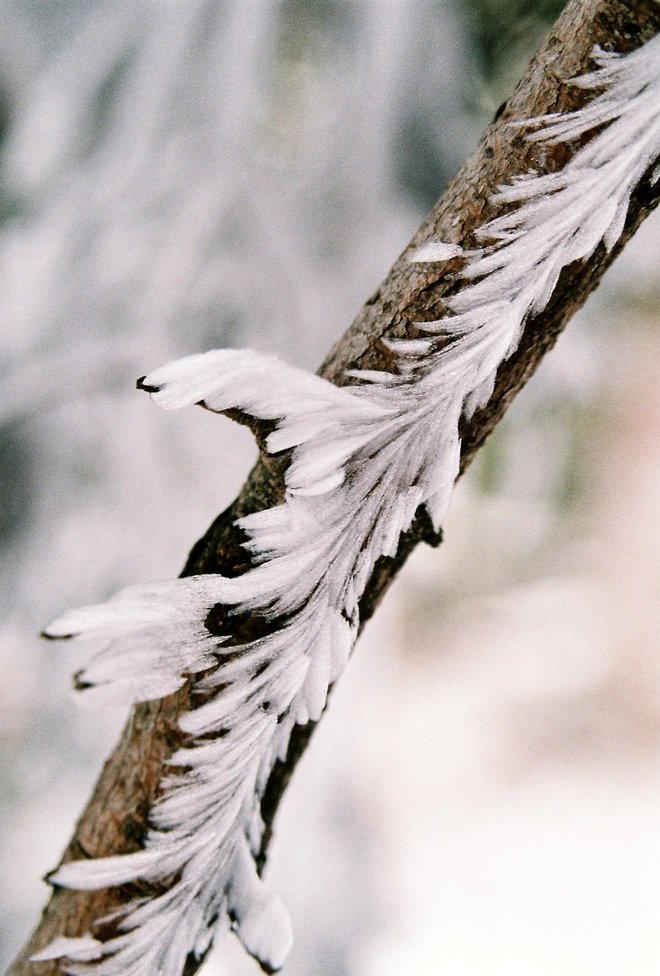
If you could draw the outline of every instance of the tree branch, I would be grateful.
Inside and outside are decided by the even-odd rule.
[[[626,54],[650,40],[660,29],[660,5],[651,0],[571,0],[516,90],[485,133],[475,153],[462,168],[410,244],[415,249],[433,238],[470,249],[481,245],[476,232],[502,211],[494,196],[497,188],[534,169],[549,173],[560,171],[574,149],[564,143],[538,146],[517,123],[554,112],[565,113],[580,107],[591,95],[567,80],[591,70],[594,45]],[[190,682],[177,693],[135,707],[114,752],[107,762],[61,862],[140,851],[149,825],[148,816],[161,787],[165,762],[183,742],[178,720],[191,706]],[[439,320],[459,286],[460,257],[441,263],[411,263],[409,247],[323,363],[319,374],[338,385],[346,384],[346,369],[393,370],[395,356],[381,341],[422,336],[413,324]],[[591,257],[565,266],[546,308],[528,318],[518,349],[498,370],[494,392],[487,404],[461,426],[461,467],[463,471],[571,317],[597,285],[607,267],[658,201],[658,182],[653,185],[649,169],[633,191],[623,232],[612,251],[600,244]],[[214,523],[193,548],[182,575],[217,573],[234,578],[251,568],[236,519],[281,503],[284,496],[284,462],[263,452],[236,501]],[[13,976],[62,973],[60,961],[30,963],[29,957],[59,935],[76,936],[92,931],[102,941],[112,930],[112,923],[98,927],[97,921],[142,892],[142,882],[97,891],[55,890],[36,930],[9,972]],[[361,626],[368,620],[408,555],[421,540],[436,545],[441,539],[421,507],[409,531],[402,536],[395,556],[379,559],[360,602]],[[264,864],[277,806],[315,725],[294,726],[286,761],[277,761],[261,802],[266,827],[259,861]],[[201,962],[189,955],[184,973],[193,974]],[[263,438],[267,428],[256,431]]]

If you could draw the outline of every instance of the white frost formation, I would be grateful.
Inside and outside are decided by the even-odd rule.
[[[276,424],[265,445],[270,453],[289,452],[284,504],[240,519],[254,567],[237,579],[211,575],[125,589],[106,604],[70,612],[48,628],[49,636],[100,637],[107,644],[80,676],[86,694],[103,693],[133,703],[171,693],[189,679],[205,699],[179,721],[189,740],[169,761],[173,768],[151,813],[145,849],[134,854],[65,863],[51,877],[52,884],[79,889],[96,889],[142,879],[165,887],[165,893],[134,900],[121,915],[116,936],[104,943],[91,937],[56,940],[34,959],[66,958],[65,972],[101,976],[179,976],[187,956],[202,957],[219,927],[232,925],[245,946],[267,972],[280,968],[291,944],[291,927],[284,907],[259,878],[254,861],[264,832],[259,804],[276,758],[285,758],[292,726],[318,720],[351,651],[358,625],[358,603],[378,558],[396,554],[400,535],[409,528],[419,506],[425,506],[436,529],[442,524],[460,462],[459,420],[488,402],[499,365],[517,348],[527,317],[546,308],[563,267],[589,257],[601,243],[611,250],[622,232],[632,190],[660,153],[660,37],[625,57],[596,51],[597,70],[574,81],[575,86],[600,91],[579,111],[530,120],[528,138],[541,148],[590,136],[560,171],[546,174],[526,173],[494,195],[506,212],[479,229],[482,249],[462,253],[456,244],[432,241],[411,253],[411,262],[463,259],[463,286],[448,302],[448,313],[438,321],[417,325],[429,337],[389,343],[398,354],[398,373],[352,371],[353,384],[342,388],[253,351],[222,350],[189,357],[155,371],[143,381],[156,403],[168,409],[199,402],[217,412],[232,408]],[[218,603],[232,613],[257,615],[269,622],[269,635],[239,646],[206,630],[205,615]]]

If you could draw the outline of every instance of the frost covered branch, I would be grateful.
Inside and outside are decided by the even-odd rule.
[[[75,845],[49,879],[62,899],[78,892],[116,891],[103,905],[37,934],[35,961],[64,960],[59,971],[105,975],[194,972],[220,928],[230,926],[267,972],[283,965],[292,930],[284,907],[259,878],[275,804],[304,734],[319,718],[373,602],[417,538],[439,534],[455,478],[557,333],[650,206],[660,150],[660,39],[651,14],[631,41],[596,26],[596,14],[626,5],[572,3],[554,33],[572,38],[572,55],[554,55],[552,37],[480,149],[392,271],[391,278],[342,343],[321,379],[251,351],[224,350],[191,357],[154,371],[139,384],[165,409],[198,403],[216,412],[235,411],[258,432],[265,456],[244,495],[192,553],[189,576],[178,581],[128,588],[106,604],[69,613],[48,627],[47,636],[101,637],[106,645],[77,679],[84,693],[135,703],[173,696],[135,713],[146,729],[163,708],[175,747],[159,749],[139,850],[84,844],[84,827]],[[567,300],[566,290],[577,281],[581,287]],[[396,315],[384,313],[394,294]]]

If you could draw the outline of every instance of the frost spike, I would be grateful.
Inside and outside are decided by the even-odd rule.
[[[138,878],[149,880],[151,873],[161,858],[159,850],[146,850],[127,855],[118,855],[101,859],[69,861],[47,876],[47,881],[53,886],[79,890],[97,890],[101,888],[117,886]]]
[[[413,251],[407,259],[412,263],[432,263],[450,260],[456,257],[462,256],[464,252],[462,246],[439,241],[430,241]]]
[[[33,955],[31,961],[36,962],[49,961],[64,957],[71,957],[71,953],[75,953],[75,958],[87,961],[95,960],[102,957],[103,944],[90,936],[76,937],[78,938],[61,936],[56,938],[43,949]]]
[[[280,898],[270,892],[257,873],[254,862],[245,845],[241,845],[237,854],[233,877],[227,894],[229,913],[235,920],[235,931],[245,948],[260,964],[266,972],[277,972],[284,963],[292,945],[293,936],[290,918]]]

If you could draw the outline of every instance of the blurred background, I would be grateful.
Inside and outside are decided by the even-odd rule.
[[[39,642],[38,630],[66,608],[103,600],[125,584],[177,576],[190,546],[234,496],[256,456],[248,431],[200,410],[165,415],[134,389],[135,378],[177,356],[220,346],[250,345],[314,369],[377,285],[513,86],[562,4],[527,0],[109,0],[0,0],[0,416],[2,611],[0,630],[0,965],[8,963],[30,931],[49,892],[40,877],[55,865],[125,716],[111,711],[92,714],[74,706],[69,679],[85,650]],[[282,806],[269,874],[292,911],[296,939],[286,976],[656,975],[660,968],[660,815],[657,494],[660,455],[657,384],[660,226],[657,216],[645,225],[514,406],[456,492],[441,549],[416,552],[361,641]],[[204,965],[205,976],[256,976],[257,968],[229,935]]]

